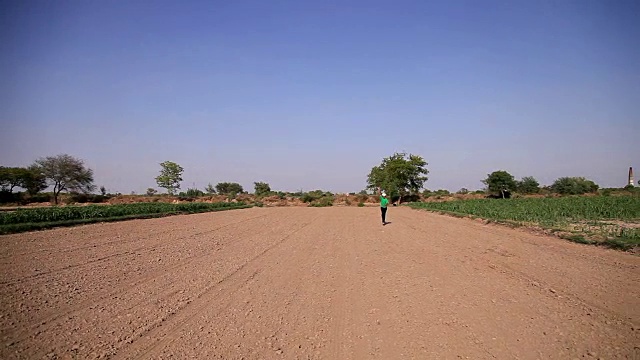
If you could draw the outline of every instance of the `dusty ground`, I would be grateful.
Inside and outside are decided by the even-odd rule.
[[[285,359],[505,359],[640,358],[640,257],[473,221],[402,208],[389,209],[389,226],[380,225],[378,208],[260,208],[117,223],[100,224],[0,237],[1,358],[115,358]]]

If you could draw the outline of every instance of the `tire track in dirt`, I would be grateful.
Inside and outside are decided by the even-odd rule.
[[[275,243],[271,245],[218,281],[211,283],[198,294],[195,299],[196,303],[190,304],[189,308],[178,309],[178,310],[186,310],[178,314],[177,311],[173,318],[162,319],[161,322],[170,321],[173,323],[162,327],[166,334],[154,337],[152,333],[158,326],[152,327],[137,335],[138,339],[143,336],[153,337],[155,342],[150,345],[146,345],[143,341],[137,341],[135,345],[127,348],[127,355],[116,354],[116,359],[122,356],[126,358],[130,357],[129,353],[134,353],[133,358],[153,358],[159,354],[163,347],[171,346],[174,341],[178,338],[180,332],[198,315],[209,305],[208,298],[204,298],[214,290],[218,290],[217,295],[223,293],[227,296],[231,295],[249,283],[262,269],[252,269],[251,265],[266,256],[269,252],[273,251],[294,235],[307,227],[313,223],[315,219],[304,224],[298,228],[288,233]],[[221,312],[226,310],[234,300],[230,300],[218,310]],[[237,283],[233,283],[232,280],[242,280]],[[136,348],[142,348],[138,351]],[[165,330],[168,326],[169,330]],[[126,341],[131,343],[134,341]]]
[[[206,252],[189,258],[183,259],[186,263],[181,261],[172,266],[164,267],[160,268],[160,272],[152,272],[145,276],[140,277],[136,280],[130,283],[127,287],[118,289],[118,291],[112,291],[109,287],[103,290],[93,294],[93,297],[80,302],[75,302],[71,305],[62,308],[58,308],[35,319],[35,323],[49,323],[59,318],[67,316],[79,311],[107,297],[113,297],[123,293],[140,284],[160,277],[169,272],[185,266],[190,262],[195,261],[201,258],[208,256],[211,252]],[[240,225],[249,221],[265,217],[267,215],[262,215],[237,222],[224,225],[210,231],[199,232],[200,235],[206,234],[220,230],[229,226]],[[4,326],[0,332],[0,334],[9,331],[13,326],[8,327]],[[124,255],[137,254],[136,252],[120,253],[120,256]],[[69,266],[63,270],[72,270],[78,266]],[[187,235],[174,240],[184,239],[192,235]],[[11,302],[5,302],[5,306],[11,306]],[[51,274],[60,275],[60,272],[51,273]],[[49,279],[44,279],[43,282],[52,281]],[[115,257],[113,255],[104,259]],[[92,261],[89,263],[95,263],[99,261]],[[15,301],[23,301],[19,299]]]
[[[206,231],[131,259],[125,256],[86,267],[84,283],[107,282],[120,295],[99,297],[100,287],[90,286],[84,300],[95,300],[94,305],[73,301],[77,311],[46,324],[36,324],[26,311],[19,312],[23,318],[14,335],[23,329],[35,329],[41,333],[13,343],[11,332],[1,333],[0,358],[118,358],[297,359],[430,358],[519,359],[600,357],[605,358],[640,358],[640,329],[637,325],[640,315],[639,257],[582,246],[524,232],[402,208],[391,208],[388,215],[392,223],[381,227],[378,208],[335,208],[276,208],[252,209],[249,215],[265,213],[265,217],[212,232]],[[166,229],[182,224],[180,232],[164,232],[174,238],[196,233],[191,225],[195,219],[215,219],[222,216],[216,213],[203,217],[171,218]],[[126,279],[99,264],[116,269],[127,261],[126,269],[150,265],[151,271]],[[73,279],[76,270],[42,278],[61,281]],[[90,249],[57,255],[83,258]],[[65,303],[57,300],[49,309],[64,309]],[[36,298],[35,305],[52,298],[47,294]],[[82,246],[82,237],[73,240],[75,246]],[[25,286],[37,283],[38,279],[25,280]],[[598,306],[584,306],[582,298]],[[144,232],[130,234],[145,239]],[[160,265],[154,262],[156,257],[164,258]],[[157,221],[161,233],[163,221]]]
[[[633,281],[621,287],[611,287],[611,292],[626,295],[636,294],[635,306],[622,306],[607,309],[594,298],[584,300],[586,294],[592,296],[593,288],[588,285],[597,280],[583,281],[590,278],[603,278],[601,284],[607,283],[604,279],[609,274],[634,269],[638,259],[622,253],[568,243],[553,237],[546,238],[513,229],[496,227],[488,234],[481,230],[485,227],[473,221],[458,219],[421,212],[424,222],[417,221],[413,212],[408,209],[396,212],[404,227],[416,228],[429,239],[429,227],[439,228],[435,237],[432,232],[429,240],[436,259],[447,255],[460,268],[466,268],[469,274],[476,272],[488,278],[496,278],[507,284],[511,284],[510,289],[521,289],[519,293],[505,288],[499,291],[505,296],[499,297],[490,295],[493,301],[517,308],[520,313],[531,313],[531,320],[540,325],[544,324],[549,329],[543,332],[545,336],[553,334],[557,336],[554,341],[565,342],[566,348],[561,350],[568,356],[581,356],[591,352],[599,354],[615,355],[622,346],[610,346],[606,344],[626,339],[639,338],[638,333],[630,329],[638,328],[631,319],[639,320],[634,314],[640,302],[637,297],[640,287]],[[604,262],[610,265],[603,269],[593,266],[593,262],[583,262],[585,252],[592,252]],[[565,287],[568,269],[580,269],[572,279],[570,292]],[[571,325],[584,328],[578,336],[569,336]],[[549,247],[573,248],[575,255],[568,251],[549,251]],[[452,238],[461,242],[454,247],[446,245]],[[536,306],[516,305],[529,303],[531,297],[535,298]],[[629,354],[634,352],[633,347],[626,347]],[[615,258],[606,262],[607,255]],[[533,260],[538,267],[530,267]],[[547,245],[540,248],[536,242]],[[522,298],[522,291],[527,296]],[[628,278],[621,281],[628,282]]]
[[[575,305],[587,310],[595,308],[606,313],[613,319],[628,321],[630,317],[640,317],[640,309],[634,314],[621,314],[620,309],[634,310],[633,306],[620,306],[617,310],[602,306],[598,302],[579,294],[590,294],[595,290],[599,290],[603,296],[610,291],[625,293],[621,289],[640,286],[640,281],[631,277],[627,279],[620,279],[627,283],[616,289],[595,289],[591,286],[587,292],[584,285],[576,290],[572,290],[577,284],[573,281],[556,281],[565,279],[566,271],[571,270],[573,266],[567,266],[567,261],[575,262],[575,258],[588,260],[581,264],[581,273],[592,273],[586,278],[599,276],[599,271],[593,271],[594,264],[608,268],[619,269],[638,273],[640,267],[630,262],[611,261],[606,259],[606,254],[620,255],[613,250],[595,249],[591,246],[568,243],[564,240],[550,237],[533,236],[522,230],[482,225],[472,221],[456,219],[451,219],[459,223],[457,228],[451,228],[442,232],[450,232],[452,237],[464,237],[466,233],[472,233],[489,228],[483,232],[484,237],[479,241],[487,241],[479,247],[469,247],[470,242],[461,246],[480,255],[478,258],[488,267],[497,272],[501,272],[520,279],[525,283],[537,288],[544,293],[553,290],[552,294],[556,294],[566,301],[572,300]],[[534,272],[530,264],[530,251],[539,247],[542,242],[543,250],[552,252],[552,256],[561,258],[543,271]],[[493,234],[499,239],[504,239],[504,235],[508,233],[510,243],[492,240],[487,234]],[[407,226],[428,234],[428,229],[420,228],[420,224],[413,225],[407,220]],[[546,274],[562,273],[563,276],[555,277],[553,282],[548,280]],[[591,258],[575,248],[581,248],[582,251],[596,250]],[[634,299],[629,299],[626,303],[632,303]],[[437,217],[444,216],[430,214]],[[629,322],[629,326],[635,325]]]
[[[118,256],[136,253],[141,250],[152,251],[156,251],[165,247],[176,246],[172,244],[161,243],[154,247],[142,246],[113,254],[89,261],[70,265],[62,265],[61,267],[53,269],[49,271],[40,271],[36,274],[31,275],[15,279],[0,281],[0,285],[13,284],[26,280],[75,268],[88,265],[114,256]],[[157,235],[148,235],[138,238],[134,237],[129,239],[106,242],[102,244],[96,244],[89,246],[85,246],[69,249],[65,249],[61,251],[56,251],[56,256],[57,254],[90,249],[99,251],[101,247],[104,247],[116,244],[120,246],[130,243],[138,243],[143,242],[157,238]],[[177,241],[192,237],[197,237],[208,234],[220,230],[229,226],[238,225],[253,220],[266,217],[266,214],[253,217],[220,226],[217,228],[204,231],[198,231],[177,237],[174,241]],[[12,257],[13,262],[22,260],[20,255]],[[169,229],[180,234],[181,230]],[[24,254],[31,258],[34,254]],[[51,250],[40,250],[45,252]],[[165,236],[168,234],[162,234]]]
[[[187,263],[181,262],[177,262],[174,266],[161,268],[159,272],[153,272],[133,282],[129,282],[124,288],[120,287],[115,291],[106,288],[103,293],[93,294],[98,296],[93,297],[79,303],[74,303],[62,308],[58,308],[43,316],[30,321],[35,326],[24,328],[19,332],[13,332],[14,338],[13,342],[18,342],[24,339],[33,333],[37,334],[41,332],[38,328],[45,327],[49,327],[72,318],[75,314],[79,313],[106,299],[113,298],[117,299],[120,296],[145,283],[166,275],[179,268],[188,269],[190,263],[196,260],[206,258],[210,253],[204,252],[193,258],[187,259]],[[3,328],[2,335],[12,331],[13,327]],[[233,229],[232,233],[237,235],[239,230]],[[240,221],[230,225],[242,225]],[[252,230],[244,230],[248,233]],[[145,301],[142,298],[139,302]],[[260,218],[265,217],[262,214]]]

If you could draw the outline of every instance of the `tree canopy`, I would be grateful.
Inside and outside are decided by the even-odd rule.
[[[421,156],[403,153],[395,153],[391,156],[382,159],[381,164],[372,168],[367,178],[368,189],[375,190],[381,188],[386,191],[392,197],[398,196],[401,203],[402,197],[411,194],[417,194],[423,187],[428,178],[427,162]]]
[[[84,166],[84,162],[67,154],[47,157],[38,159],[31,168],[35,171],[39,172],[49,185],[53,186],[54,198],[54,202],[58,205],[58,196],[61,191],[65,191],[89,193],[95,189],[93,182],[93,170]]]
[[[535,178],[531,176],[526,176],[528,177],[524,177],[519,181],[517,181],[516,185],[516,189],[518,193],[525,194],[534,194],[540,192],[540,184]]]
[[[167,192],[171,195],[175,194],[176,190],[180,189],[180,182],[183,181],[182,174],[184,170],[181,166],[174,162],[170,161],[165,161],[160,164],[162,168],[160,172],[160,175],[156,177],[157,186],[167,189]]]
[[[226,182],[221,182],[216,185],[216,190],[218,194],[227,195],[233,195],[243,193],[243,188],[240,184],[236,183]]]
[[[255,195],[259,196],[266,195],[271,192],[271,189],[269,184],[264,182],[254,182],[255,194]]]
[[[516,182],[514,178],[511,174],[506,171],[502,170],[498,170],[488,175],[486,179],[482,181],[487,187],[489,192],[493,194],[499,194],[503,198],[508,197],[510,193],[515,191],[516,187]]]

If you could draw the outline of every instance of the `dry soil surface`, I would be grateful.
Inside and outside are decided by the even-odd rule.
[[[640,358],[640,256],[593,247],[470,220],[453,218],[405,208],[390,208],[386,227],[380,224],[378,208],[257,208],[204,214],[91,225],[0,237],[1,359],[80,358],[319,359],[505,359]]]

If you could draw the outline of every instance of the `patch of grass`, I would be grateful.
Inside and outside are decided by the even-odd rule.
[[[445,202],[413,203],[409,206],[418,209],[424,209],[458,217],[479,217],[487,221],[514,226],[536,227],[545,229],[558,236],[578,243],[602,245],[620,249],[630,249],[640,245],[640,197],[633,194],[624,196],[579,196],[544,198],[492,199],[477,199]]]
[[[69,218],[60,218],[63,216],[57,216],[49,214],[49,220],[44,216],[35,217],[29,221],[27,214],[21,214],[17,217],[8,218],[11,222],[4,218],[5,222],[0,222],[0,234],[5,234],[47,229],[51,228],[103,222],[110,222],[134,219],[144,219],[161,217],[182,214],[190,214],[248,208],[252,206],[239,203],[234,204],[224,203],[226,206],[192,206],[198,203],[191,203],[187,204],[167,204],[170,205],[191,205],[187,206],[161,207],[166,211],[158,211],[147,213],[141,212],[137,213],[112,216],[99,216],[110,213],[108,211],[97,213],[88,212],[97,216],[91,217],[72,217],[72,215],[78,215],[78,212],[63,213]],[[48,208],[20,210],[10,213],[1,215],[8,215],[22,212],[39,211],[37,215],[42,215],[44,211],[53,211],[68,208]],[[139,204],[126,204],[124,205],[112,205],[98,206],[102,208],[130,206]],[[27,219],[26,221],[18,222],[23,219]],[[138,211],[143,208],[137,207]],[[209,205],[215,204],[199,203]],[[153,208],[146,208],[148,209],[157,210]],[[148,203],[155,205],[155,203]]]

